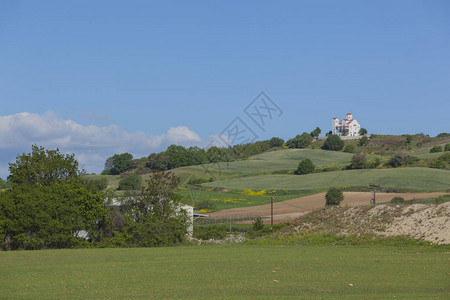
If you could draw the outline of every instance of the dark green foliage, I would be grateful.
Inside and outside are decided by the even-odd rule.
[[[49,186],[60,180],[68,181],[77,178],[81,174],[78,170],[78,164],[73,155],[60,154],[59,149],[53,150],[46,150],[33,144],[31,153],[19,155],[14,163],[10,163],[9,166],[10,176],[8,177],[8,181],[15,185],[24,184],[32,185],[32,184]]]
[[[103,204],[103,196],[98,193],[93,193],[85,181],[81,179],[77,168],[78,164],[73,155],[61,155],[58,150],[46,150],[42,147],[32,146],[32,153],[18,156],[15,163],[10,164],[10,178],[14,184],[10,190],[0,193],[0,238],[1,248],[6,250],[29,249],[66,248],[85,246],[90,243],[85,239],[77,236],[83,230],[89,232],[89,241],[94,241],[101,237],[107,217]]]
[[[11,183],[8,181],[2,180],[4,179],[0,178],[0,190],[3,189],[9,189],[11,187]]]
[[[93,194],[86,188],[75,182],[57,182],[49,186],[29,185],[24,184],[15,186],[12,190],[0,194],[0,212],[2,221],[0,225],[1,244],[2,249],[28,249],[69,248],[83,245],[88,242],[75,236],[81,230],[86,230],[94,239],[101,231],[102,226],[106,220],[106,212],[103,207],[103,197],[99,194]]]
[[[358,146],[367,146],[369,142],[369,138],[368,140],[367,136],[364,136],[360,138],[358,142]]]
[[[394,168],[412,164],[419,160],[418,158],[414,158],[408,155],[394,155],[386,164],[387,166],[394,167]]]
[[[365,135],[368,133],[366,129],[364,128],[360,128],[359,133],[359,134],[364,136]]]
[[[115,154],[112,158],[112,168],[110,169],[109,174],[114,175],[120,174],[133,168],[134,167],[133,162],[133,158],[132,154],[128,153],[125,153],[121,154]]]
[[[322,149],[327,150],[336,151],[340,151],[344,147],[344,143],[341,138],[337,135],[329,135],[324,143],[322,147]]]
[[[395,204],[404,203],[405,203],[405,199],[401,197],[397,197],[399,196],[392,198],[390,202]]]
[[[298,175],[308,174],[314,172],[314,171],[316,167],[310,159],[305,159],[300,162],[298,167],[296,171],[294,173]]]
[[[328,190],[325,196],[326,200],[326,205],[339,205],[340,203],[344,198],[342,190],[339,188],[333,187]]]
[[[149,247],[150,246],[168,246],[183,243],[187,228],[187,217],[183,210],[180,210],[180,197],[173,192],[179,183],[180,178],[171,172],[153,172],[147,181],[148,186],[138,191],[130,191],[125,194],[122,209],[126,221],[123,230],[127,237],[127,244],[132,245]]]
[[[143,180],[141,176],[137,174],[133,173],[130,173],[120,180],[118,188],[120,190],[136,190],[141,188],[143,184]]]
[[[405,134],[405,139],[406,137],[405,142],[406,144],[410,144],[412,142],[413,138],[414,137],[408,134],[406,136]]]
[[[442,146],[435,145],[437,146],[433,146],[430,150],[430,153],[434,153],[441,152],[443,151]]]
[[[343,152],[350,153],[354,153],[354,145],[350,144],[349,144],[345,146],[343,150]]]
[[[316,127],[310,134],[313,138],[317,138],[320,134],[321,133],[321,129],[318,127]]]
[[[254,220],[253,225],[253,230],[256,231],[260,231],[264,230],[264,224],[261,217],[259,216]]]
[[[215,239],[223,239],[229,235],[229,227],[225,225],[209,225],[205,226],[195,226],[194,228],[194,232],[193,236],[198,239],[204,240]],[[235,228],[232,228],[233,232]]]
[[[290,148],[306,148],[312,143],[313,139],[309,133],[304,132],[300,135],[298,135],[292,139],[291,139],[286,142],[286,146]]]
[[[436,137],[441,138],[450,137],[450,133],[441,133],[436,136]]]
[[[196,204],[195,207],[196,209],[200,210],[204,209],[205,210],[214,211],[216,208],[214,202],[213,202],[209,200],[203,200]]]
[[[91,192],[96,193],[102,191],[106,189],[108,185],[108,179],[105,177],[101,177],[99,178],[83,178],[82,183],[83,181],[83,185],[87,187]]]
[[[362,154],[358,153],[354,155],[353,155],[351,164],[346,168],[350,169],[365,169],[368,167],[368,163],[365,154]]]
[[[284,144],[284,140],[281,138],[277,137],[273,137],[273,138],[269,140],[269,143],[270,147],[274,148],[277,147],[282,147]]]
[[[444,151],[450,151],[450,143],[447,143],[444,147]]]

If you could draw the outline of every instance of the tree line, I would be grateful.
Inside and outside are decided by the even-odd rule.
[[[152,153],[146,157],[136,159],[129,153],[116,154],[110,157],[106,160],[103,175],[117,175],[134,169],[138,172],[146,173],[154,170],[165,171],[180,167],[198,165],[212,163],[229,162],[247,158],[251,156],[278,149],[282,147],[293,148],[306,148],[310,146],[314,139],[320,135],[321,129],[317,127],[309,133],[305,132],[290,139],[285,142],[282,138],[276,137],[267,140],[244,144],[239,144],[227,147],[220,147],[214,146],[206,149],[195,146],[191,147],[184,147],[180,145],[171,145],[164,151],[157,153]]]

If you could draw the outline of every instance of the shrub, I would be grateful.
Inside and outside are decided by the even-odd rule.
[[[196,203],[196,209],[201,210],[203,210],[212,211],[216,209],[215,205],[212,201],[208,200],[202,200],[204,201],[200,201],[197,205]]]
[[[364,136],[360,138],[358,142],[358,146],[367,146],[369,141],[369,139],[365,136]]]
[[[418,160],[417,158],[414,158],[408,155],[395,155],[385,164],[394,168],[406,165],[411,164]]]
[[[258,231],[262,231],[264,229],[264,225],[261,217],[259,216],[258,216],[253,223],[253,230]]]
[[[325,196],[326,200],[326,205],[339,205],[340,203],[344,198],[342,190],[339,188],[333,187],[328,190]]]
[[[444,151],[450,151],[450,143],[447,143],[444,148]]]
[[[367,162],[366,158],[364,154],[356,153],[358,154],[353,155],[351,163],[347,168],[350,169],[366,169],[368,165]]]
[[[397,204],[400,203],[405,203],[405,199],[401,197],[395,196],[397,197],[392,198],[390,202],[393,203]]]
[[[346,145],[343,150],[343,152],[350,153],[354,153],[354,146],[351,144],[347,145]]]
[[[298,167],[296,171],[294,173],[298,175],[308,174],[314,172],[314,171],[316,167],[310,159],[305,159],[300,162]]]
[[[127,175],[122,179],[120,180],[118,188],[120,190],[136,190],[142,187],[143,183],[143,181],[142,177],[134,173],[132,173]]]
[[[336,135],[328,135],[328,136],[322,147],[322,149],[327,150],[336,151],[340,151],[344,147],[344,143],[340,137]]]
[[[433,146],[430,150],[430,153],[434,153],[441,152],[443,151],[442,146],[435,145],[437,146]]]

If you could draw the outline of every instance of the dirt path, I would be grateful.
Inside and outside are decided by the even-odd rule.
[[[290,219],[295,218],[309,211],[323,207],[325,204],[325,192],[302,197],[281,202],[274,203],[274,222],[278,223],[286,221]],[[219,211],[210,214],[210,218],[228,218],[263,217],[270,217],[270,204],[241,208],[237,208]],[[402,197],[406,200],[424,198],[434,198],[447,193],[441,192],[434,192],[430,193],[376,193],[376,202],[381,203],[390,201],[394,196]],[[344,192],[344,199],[341,206],[356,206],[370,203],[371,196],[371,192]]]

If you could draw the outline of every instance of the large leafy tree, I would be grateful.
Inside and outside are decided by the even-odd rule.
[[[0,244],[2,249],[30,249],[65,248],[79,246],[89,242],[84,238],[80,237],[80,232],[88,232],[93,240],[98,235],[106,221],[106,212],[103,205],[103,198],[101,194],[92,192],[81,178],[78,168],[78,164],[73,155],[64,155],[57,150],[46,150],[41,147],[33,146],[31,153],[19,155],[14,163],[10,164],[10,180],[13,186],[10,190],[0,193]]]
[[[305,132],[304,132],[300,135],[298,135],[292,139],[291,139],[286,142],[286,146],[287,146],[290,148],[306,148],[312,143],[313,139],[311,135]]]
[[[35,184],[45,186],[49,186],[60,180],[69,181],[79,177],[80,173],[78,169],[78,163],[73,154],[64,154],[60,153],[59,149],[53,150],[48,150],[33,144],[31,153],[24,153],[21,155],[17,156],[16,161],[9,164],[10,175],[7,179],[13,184],[26,184],[30,185]]]
[[[328,136],[322,147],[322,149],[326,150],[339,151],[344,147],[344,143],[341,138],[337,135],[328,135]]]

